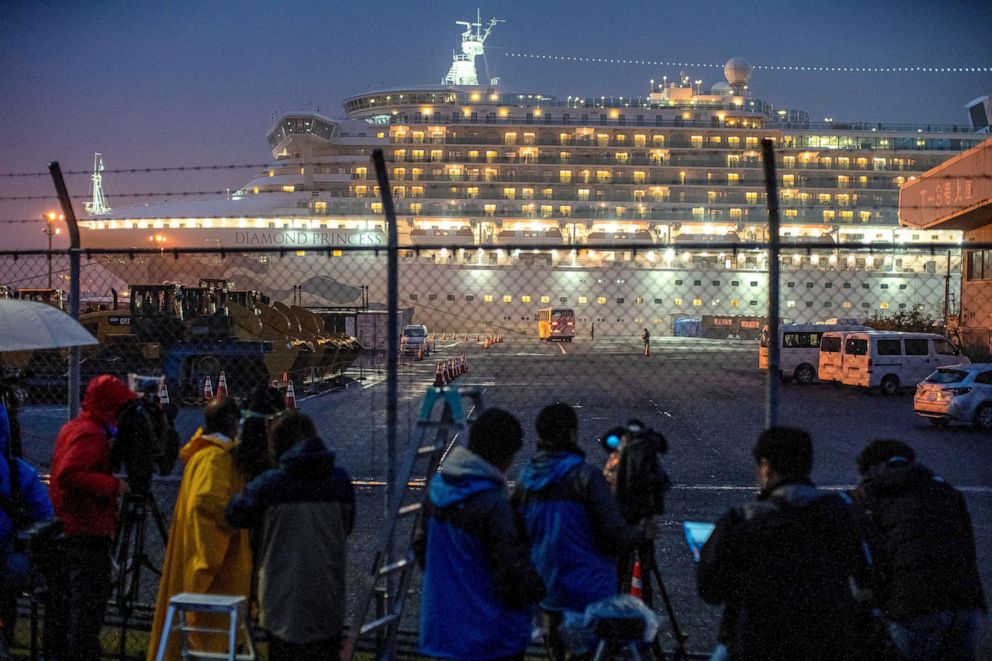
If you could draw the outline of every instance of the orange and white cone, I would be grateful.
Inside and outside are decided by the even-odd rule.
[[[477,333],[476,338],[476,342],[480,342],[481,340],[480,333]]]
[[[460,368],[462,374],[468,373],[468,364],[464,353],[463,353],[460,360],[461,364]]]
[[[289,410],[294,410],[297,408],[297,404],[294,386],[292,381],[288,381],[285,396],[285,407]]]
[[[167,387],[166,381],[164,379],[161,383],[158,395],[159,403],[160,408],[164,409],[168,405],[170,404],[170,399]]]
[[[211,380],[209,376],[205,378],[203,389],[203,401],[208,402],[212,400],[214,396]]]
[[[221,370],[219,377],[216,395],[218,397],[228,397],[229,395],[225,372]]]
[[[630,596],[642,599],[643,586],[642,581],[641,564],[639,561],[635,560],[632,571],[631,583],[629,592]]]
[[[445,385],[449,385],[453,379],[453,375],[451,374],[449,365],[448,361],[442,361],[442,374],[444,378]]]
[[[651,355],[650,350],[650,345],[646,343],[644,346],[644,349],[643,356],[648,357]]]
[[[433,384],[435,388],[442,388],[445,386],[441,363],[439,361],[436,365],[436,370],[434,384]]]
[[[425,346],[426,345],[422,344],[418,347],[417,357],[417,361],[421,361],[424,359],[425,355]]]
[[[452,371],[456,377],[461,376],[460,364],[458,360],[454,358],[451,359]]]

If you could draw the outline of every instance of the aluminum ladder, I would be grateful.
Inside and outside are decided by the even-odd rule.
[[[424,397],[416,425],[416,433],[408,443],[388,501],[386,518],[376,547],[370,572],[366,575],[340,657],[341,661],[352,661],[360,639],[375,638],[375,659],[394,659],[396,642],[407,594],[416,564],[412,544],[415,533],[423,518],[428,484],[450,447],[456,442],[467,443],[468,424],[482,408],[481,390],[472,388],[430,387]],[[467,417],[462,403],[467,397],[473,405]],[[423,493],[415,496],[413,488],[422,486]],[[370,618],[369,610],[375,600],[377,607]],[[439,417],[431,417],[441,403]]]

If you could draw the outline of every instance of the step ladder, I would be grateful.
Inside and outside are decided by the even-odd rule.
[[[422,519],[429,481],[437,471],[442,460],[454,442],[467,443],[468,424],[482,409],[481,391],[477,389],[450,387],[430,387],[425,395],[416,424],[416,432],[408,443],[388,501],[386,518],[376,547],[371,570],[365,578],[340,657],[341,661],[351,661],[360,640],[375,636],[375,659],[394,659],[396,641],[407,593],[416,563],[412,546],[413,537]],[[466,397],[471,401],[470,418],[464,412],[463,401]],[[422,484],[423,492],[416,496],[412,487]],[[370,618],[369,609],[377,596],[377,607]],[[439,416],[433,417],[437,404],[441,404]],[[398,530],[401,520],[404,524],[403,530]]]
[[[180,593],[173,596],[170,600],[161,638],[156,656],[156,661],[164,661],[171,636],[175,632],[179,632],[181,639],[181,660],[186,661],[196,659],[203,659],[235,661],[254,661],[256,657],[251,636],[247,626],[247,602],[245,597],[239,596],[187,593]],[[190,649],[187,633],[226,634],[229,649],[225,652],[213,652]],[[229,618],[228,628],[202,627],[192,627],[187,624],[186,617],[187,612],[204,613],[226,613]],[[237,654],[237,633],[239,628],[245,631],[247,652],[243,654]],[[178,620],[174,627],[173,622],[177,616]]]

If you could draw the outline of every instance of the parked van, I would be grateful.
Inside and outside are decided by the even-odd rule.
[[[823,333],[821,338],[819,352],[817,374],[819,380],[823,382],[832,382],[837,384],[841,383],[843,351],[846,338],[852,331],[831,331]],[[864,327],[858,327],[858,330],[864,330]]]
[[[815,324],[780,324],[779,329],[779,340],[780,372],[784,380],[794,379],[797,384],[810,384],[817,378],[821,337],[826,332],[842,330],[868,330],[866,326],[826,323]],[[761,334],[759,350],[759,369],[763,371],[768,369],[768,353],[770,339],[766,325]]]
[[[947,339],[937,334],[878,331],[848,333],[844,341],[841,382],[846,385],[877,388],[885,395],[895,394],[900,388],[914,386],[940,367],[958,364],[971,364]]]
[[[428,329],[424,324],[411,324],[405,326],[402,332],[400,347],[402,353],[418,353],[422,345],[426,354],[430,348],[427,344]]]

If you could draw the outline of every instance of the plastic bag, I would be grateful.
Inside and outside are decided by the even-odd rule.
[[[585,654],[593,652],[601,639],[612,638],[619,640],[636,640],[646,643],[651,642],[657,634],[659,626],[659,617],[640,600],[630,595],[621,595],[602,600],[589,605],[584,613],[566,612],[561,633],[564,644],[573,654]]]

